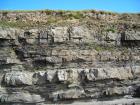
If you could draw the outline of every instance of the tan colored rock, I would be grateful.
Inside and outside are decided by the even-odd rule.
[[[16,39],[17,35],[19,31],[19,29],[13,28],[4,28],[0,27],[0,39]]]
[[[84,75],[86,76],[87,80],[92,81],[98,80],[111,79],[115,79],[123,80],[127,79],[125,80],[130,79],[134,78],[133,77],[133,76],[132,72],[130,68],[125,68],[121,67],[119,68],[102,68],[88,69],[84,70]]]
[[[80,82],[79,73],[77,69],[72,69],[67,71],[68,75],[68,80],[67,81],[71,84],[78,84]]]
[[[33,84],[41,85],[46,84],[47,79],[45,73],[46,75],[46,71],[37,71],[39,72],[35,72],[33,75]]]
[[[39,29],[31,29],[24,32],[24,38],[26,38],[26,42],[30,44],[35,44],[35,42],[36,42],[39,35]],[[27,34],[25,33],[29,33],[29,35]]]
[[[134,76],[139,77],[140,77],[140,66],[135,66],[133,67],[132,65],[132,70],[134,74]]]
[[[46,57],[46,62],[51,63],[51,64],[62,63],[62,58],[53,56],[49,57]]]
[[[115,87],[111,88],[108,88],[104,91],[103,92],[104,95],[109,96],[118,95],[127,94],[129,93],[125,90],[129,90],[125,87]]]
[[[24,72],[12,71],[13,72],[6,73],[3,78],[3,83],[8,86],[17,86],[28,85],[32,85],[32,74],[28,72]]]
[[[68,27],[52,27],[54,28],[50,30],[52,34],[52,35],[54,38],[54,42],[63,42],[68,40],[68,35],[67,31]]]
[[[89,42],[94,39],[92,38],[94,37],[92,37],[88,28],[84,26],[74,26],[76,27],[72,27],[71,35],[71,39],[73,42],[80,43],[85,42]]]
[[[58,81],[62,82],[67,81],[68,77],[68,75],[66,71],[62,70],[58,70],[57,73],[57,75]]]
[[[55,99],[57,98],[64,99],[77,99],[81,97],[82,98],[85,94],[84,90],[80,88],[72,88],[64,91],[63,90],[59,91],[53,93],[51,97]]]
[[[17,103],[23,103],[21,102],[26,103],[35,103],[44,101],[44,99],[39,95],[35,94],[31,94],[27,92],[17,92],[13,93],[9,94],[10,93],[5,94],[1,94],[0,96],[0,100],[1,102],[10,103],[14,103],[12,102]]]
[[[48,70],[45,75],[46,75],[46,80],[50,82],[51,83],[56,81],[57,79],[56,80],[56,75],[57,75],[55,70]]]

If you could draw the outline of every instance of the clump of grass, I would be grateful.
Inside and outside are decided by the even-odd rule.
[[[57,19],[53,17],[49,17],[47,21],[47,24],[56,23],[58,20]]]
[[[95,45],[95,50],[98,51],[106,51],[104,50],[110,51],[114,51],[115,50],[115,46],[111,46],[107,45],[109,46],[98,45],[96,47]]]
[[[115,29],[114,28],[110,28],[105,31],[115,33]]]
[[[76,19],[78,19],[83,18],[83,14],[79,13],[81,12],[75,12],[77,13],[72,13],[71,16],[72,17]]]
[[[33,70],[31,71],[47,71],[49,69],[46,67],[36,67],[31,69]]]
[[[97,51],[103,51],[107,50],[110,51],[114,51],[116,49],[114,45],[105,45],[107,46],[103,45],[100,45],[96,43],[92,42],[93,43],[87,43],[86,42],[85,47],[88,47],[90,49],[95,49]]]
[[[47,13],[46,14],[46,15],[50,15],[55,11],[51,10],[44,10],[43,12]]]
[[[70,11],[66,12],[63,12],[62,18],[63,17],[65,19],[79,19],[84,18],[83,13],[80,12],[82,11]]]
[[[6,21],[0,21],[0,26],[3,27],[13,27],[17,28],[30,27],[34,25],[29,22],[18,21],[14,22]]]
[[[2,14],[2,16],[7,16],[8,12],[7,11],[3,11]]]

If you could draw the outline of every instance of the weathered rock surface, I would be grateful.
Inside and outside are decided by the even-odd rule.
[[[125,79],[132,79],[133,77],[132,73],[130,68],[126,68],[120,67],[122,68],[101,68],[95,69],[97,68],[93,69],[88,69],[84,71],[82,71],[86,73],[84,74],[87,80],[92,81],[97,80],[112,79],[122,80]]]
[[[60,91],[59,91],[52,93],[52,97],[53,99],[57,98],[56,101],[59,99],[61,100],[70,99],[75,99],[82,98],[85,94],[84,90],[79,88],[73,88],[71,89],[66,90],[62,91],[64,90]],[[50,97],[51,97],[51,96],[50,95]]]
[[[44,105],[47,103],[67,102],[78,100],[96,99],[98,100],[102,99],[104,100],[109,98],[111,100],[117,98],[132,98],[134,103],[133,97],[139,97],[140,91],[140,44],[139,39],[140,29],[139,25],[140,23],[138,14],[120,14],[106,13],[98,11],[73,12],[52,11],[54,12],[46,11],[38,11],[36,12],[0,12],[0,61],[0,104],[6,104],[11,103],[21,105],[31,104],[35,105],[37,104]],[[119,102],[124,104],[125,104],[121,101]]]
[[[14,93],[9,94],[7,93],[8,94],[4,93],[6,94],[1,94],[0,97],[1,103],[6,103],[4,102],[9,103],[22,103],[26,104],[27,103],[37,103],[45,101],[44,99],[39,96],[41,95],[31,94],[27,92],[23,93],[24,92],[16,92]]]
[[[19,86],[22,85],[20,86],[27,85],[32,85],[32,74],[23,72],[15,71],[11,71],[13,72],[6,73],[3,78],[3,84],[7,86]]]

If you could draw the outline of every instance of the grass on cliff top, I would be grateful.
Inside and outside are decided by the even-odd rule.
[[[64,10],[18,10],[14,11],[8,10],[1,10],[0,12],[4,17],[5,18],[0,20],[0,26],[3,27],[13,27],[18,28],[39,27],[46,26],[52,24],[58,25],[56,24],[58,23],[62,24],[66,24],[69,22],[66,20],[79,20],[80,22],[81,23],[86,20],[87,22],[87,20],[96,21],[96,19],[90,18],[86,18],[87,16],[85,15],[86,13],[103,14],[115,15],[118,13],[115,13],[107,11],[103,11],[89,10],[74,11]],[[22,21],[22,17],[21,19],[19,15],[18,17],[18,13],[25,13],[26,16],[26,13],[39,13],[37,12],[44,14],[46,14],[47,18],[46,22],[35,22],[31,20],[29,21],[28,19],[26,22]],[[8,13],[17,13],[17,19],[13,21],[9,21]],[[110,30],[113,31],[115,30]],[[124,22],[124,19],[123,20]]]
[[[24,21],[21,20],[23,19],[19,17],[18,16],[16,20],[10,21],[9,22],[8,15],[7,16],[8,12],[11,12],[9,11],[0,11],[5,18],[6,19],[1,19],[0,22],[0,26],[3,27],[13,27],[17,28],[32,27],[37,27],[48,26],[46,25],[61,23],[66,22],[66,20],[80,19],[85,18],[81,12],[77,11],[73,12],[69,11],[69,13],[62,11],[55,11],[55,12],[49,10],[43,11],[41,13],[45,12],[47,17],[47,18],[46,22],[32,21],[30,20]],[[26,12],[39,12],[41,11],[27,11]],[[15,12],[20,12],[22,11],[18,11],[11,11],[12,13]],[[21,12],[24,12],[25,12],[26,11],[24,11]]]
[[[38,12],[45,13],[49,15],[49,14],[56,13],[60,14],[71,13],[79,13],[77,12],[84,13],[93,13],[106,14],[111,14],[109,15],[113,14],[117,14],[119,13],[109,11],[95,10],[51,10],[48,9],[44,10],[0,10],[0,13],[28,13],[33,12],[31,13],[36,12],[34,13]]]
[[[32,27],[33,27],[33,24],[27,23],[20,21],[22,22],[12,22],[4,21],[0,21],[0,27],[7,27],[18,28],[29,27],[27,26]]]

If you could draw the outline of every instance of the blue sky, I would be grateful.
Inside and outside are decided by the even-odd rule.
[[[88,9],[105,10],[117,12],[140,12],[140,0],[0,0],[0,10],[36,10],[45,9],[49,9],[58,10],[56,9],[63,10],[81,10]]]

